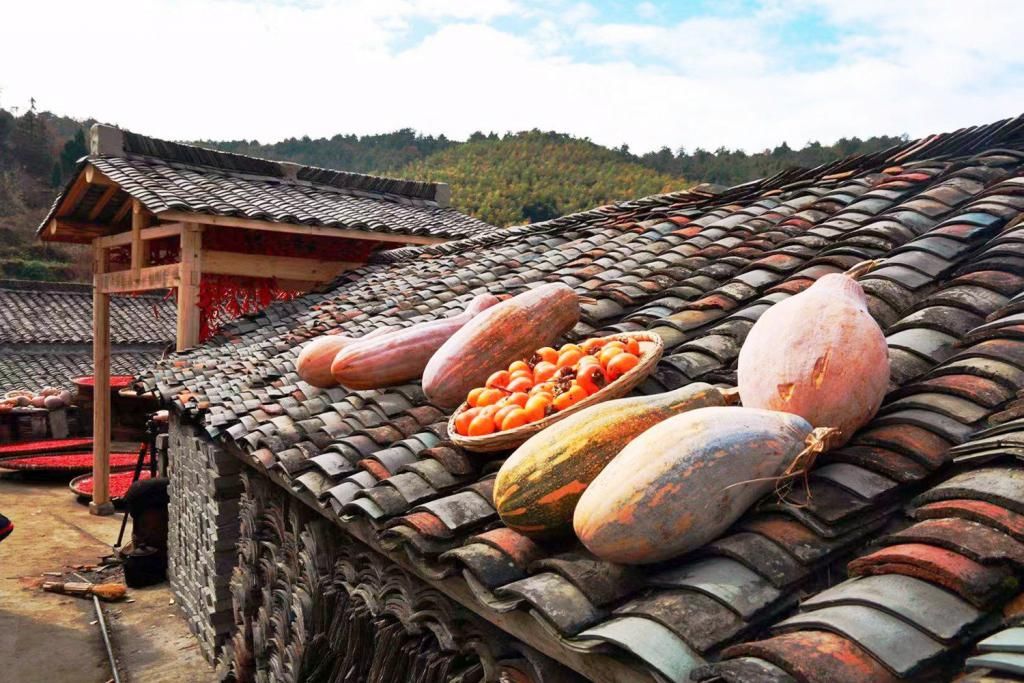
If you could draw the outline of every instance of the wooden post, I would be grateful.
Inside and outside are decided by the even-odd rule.
[[[131,269],[136,276],[149,259],[145,258],[144,251],[145,245],[142,239],[142,231],[147,225],[147,219],[142,204],[136,199],[132,199],[132,227],[131,250]]]
[[[109,293],[103,291],[102,280],[107,268],[105,248],[93,245],[93,361],[94,387],[93,420],[93,498],[89,507],[90,513],[97,515],[111,515],[114,511],[109,492],[110,456],[110,427],[111,423]]]
[[[199,340],[200,314],[199,305],[199,289],[202,267],[202,230],[200,225],[193,223],[185,223],[181,235],[180,284],[178,288],[176,347],[179,352],[198,344]]]

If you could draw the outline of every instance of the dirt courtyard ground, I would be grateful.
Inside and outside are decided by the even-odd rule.
[[[112,676],[93,608],[93,601],[41,592],[38,588],[43,572],[63,570],[66,565],[95,564],[100,556],[108,554],[120,528],[121,514],[102,518],[90,515],[86,506],[77,502],[65,483],[16,480],[16,475],[0,469],[0,511],[15,523],[15,531],[0,546],[0,680],[22,683],[106,683]],[[206,663],[172,600],[168,584],[145,589],[129,589],[129,598],[135,602],[103,603],[122,681],[136,683],[203,683],[214,680],[212,668]]]

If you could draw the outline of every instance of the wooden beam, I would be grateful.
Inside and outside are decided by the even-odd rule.
[[[104,274],[96,278],[97,284],[104,293],[120,293],[173,288],[179,286],[181,281],[179,264],[174,263],[166,265],[143,268],[138,271],[124,270]]]
[[[200,315],[199,302],[199,290],[204,255],[202,251],[202,227],[194,223],[186,223],[181,234],[180,284],[178,286],[176,345],[178,352],[196,346],[199,341]]]
[[[143,242],[178,235],[182,232],[182,223],[171,223],[142,229],[140,237]],[[94,241],[103,248],[108,248],[132,243],[133,231],[126,231],[107,236],[101,237]]]
[[[88,216],[88,221],[94,221],[102,212],[118,189],[118,185],[110,184],[98,200],[96,204],[90,212]]]
[[[107,268],[105,251],[97,246],[93,248],[93,373],[94,377],[93,416],[93,497],[89,507],[90,513],[97,515],[111,515],[114,511],[109,492],[110,456],[110,410],[111,406],[110,383],[110,351],[109,296],[101,285]]]
[[[195,222],[217,226],[245,228],[249,229],[292,234],[333,237],[393,243],[426,245],[443,243],[450,240],[446,238],[411,235],[403,235],[366,231],[353,230],[323,226],[298,225],[234,217],[192,213],[174,210],[169,210],[156,213],[159,219],[172,221]]]
[[[275,283],[278,289],[290,292],[308,292],[318,285],[323,283],[314,281],[283,279],[277,279]]]
[[[58,232],[64,232],[79,233],[90,236],[90,242],[93,237],[102,236],[107,230],[107,226],[96,223],[78,221],[65,218],[58,217],[50,219],[47,228],[48,233],[55,236]]]
[[[132,208],[133,204],[133,199],[128,198],[117,211],[111,220],[111,225],[116,225],[122,222]]]
[[[301,280],[321,282],[330,281],[340,273],[361,266],[359,262],[335,261],[327,261],[309,258],[273,256],[213,250],[203,252],[202,273],[242,276],[272,277],[284,280]]]
[[[142,230],[148,225],[148,217],[145,212],[143,205],[136,199],[132,199],[132,208],[131,251],[130,255],[131,259],[131,269],[136,275],[140,271],[142,267],[148,260],[144,251],[143,241],[141,236]]]
[[[58,208],[57,217],[67,216],[70,212],[70,208],[73,208],[87,191],[89,184],[85,173],[80,173],[75,179]]]
[[[115,185],[115,183],[108,177],[91,164],[88,164],[85,169],[84,175],[87,183],[93,185],[106,186]]]

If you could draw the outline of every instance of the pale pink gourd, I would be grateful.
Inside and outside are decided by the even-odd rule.
[[[445,342],[481,312],[499,303],[499,299],[492,294],[486,293],[477,296],[469,303],[465,311],[452,317],[418,324],[346,346],[335,356],[330,368],[333,378],[343,386],[356,390],[380,388],[404,383],[421,377],[429,360]]]
[[[890,375],[888,351],[883,332],[868,312],[865,294],[856,280],[844,274],[830,274],[824,276],[804,291],[769,308],[752,327],[740,351],[738,362],[738,389],[744,406],[792,413],[803,417],[815,427],[833,427],[842,431],[837,446],[848,441],[855,431],[875,415],[886,392]]]
[[[363,336],[356,338],[345,335],[324,335],[313,339],[304,346],[296,361],[296,372],[303,380],[316,387],[323,388],[329,388],[338,386],[338,382],[331,373],[331,367],[335,358],[341,350],[357,342],[361,342],[388,333],[396,328],[390,326],[386,326],[374,330]]]
[[[316,387],[327,388],[337,386],[337,382],[331,373],[331,365],[338,352],[347,345],[353,343],[354,339],[344,335],[324,335],[313,339],[304,346],[296,361],[296,371],[303,380]]]

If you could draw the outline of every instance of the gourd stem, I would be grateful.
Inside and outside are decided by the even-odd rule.
[[[847,277],[856,280],[879,267],[884,261],[884,259],[875,259],[871,260],[866,260],[858,263],[853,266],[844,273]]]

